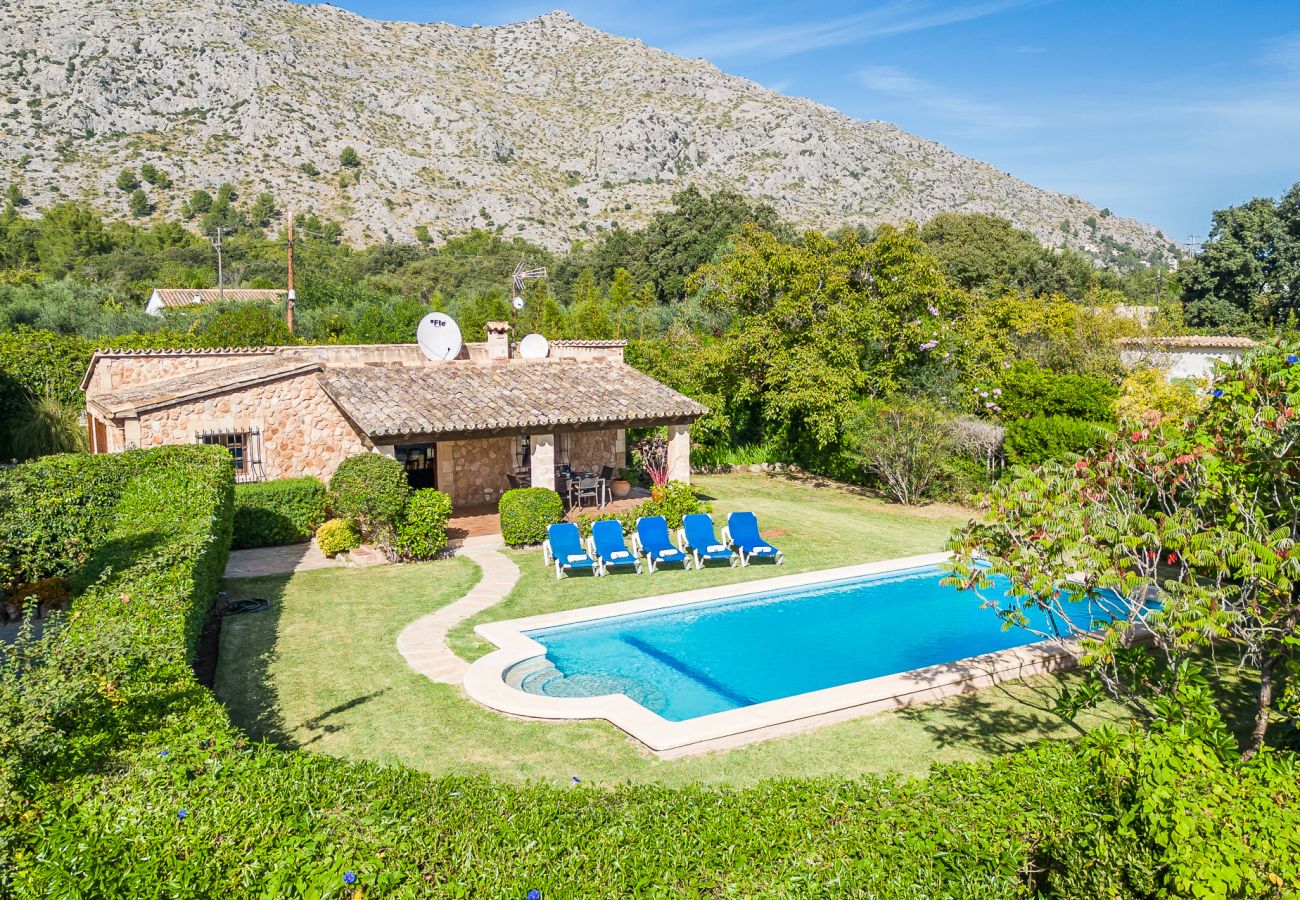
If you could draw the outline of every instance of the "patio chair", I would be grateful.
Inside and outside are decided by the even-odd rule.
[[[724,541],[732,544],[739,553],[742,566],[747,566],[752,559],[774,559],[777,565],[783,564],[783,555],[781,551],[773,547],[762,538],[755,514],[751,512],[733,512],[728,515],[727,523],[722,535]]]
[[[565,572],[580,570],[591,570],[595,576],[601,574],[601,567],[583,549],[580,534],[576,524],[565,522],[549,525],[547,538],[543,543],[544,560],[547,565],[554,565],[557,580],[561,579]]]
[[[607,574],[611,566],[633,566],[637,574],[641,574],[642,566],[640,559],[626,548],[621,524],[613,520],[601,520],[593,523],[589,546],[589,551],[599,559],[602,574]]]
[[[666,520],[663,516],[638,517],[635,532],[632,537],[634,551],[645,555],[649,573],[653,574],[658,566],[665,564],[682,563],[684,570],[690,570],[692,557],[681,550],[672,542]]]
[[[513,473],[507,473],[506,476],[510,489],[517,489],[521,487],[519,479]]]
[[[576,502],[579,507],[583,507],[583,499],[588,497],[595,501],[598,506],[600,502],[599,480],[594,476],[585,476],[578,479],[575,493],[576,497]]]
[[[704,561],[727,560],[729,565],[734,566],[738,563],[738,556],[723,543],[719,541],[715,533],[711,517],[705,513],[687,514],[683,519],[683,525],[680,536],[686,549],[693,554],[697,569],[701,568]]]

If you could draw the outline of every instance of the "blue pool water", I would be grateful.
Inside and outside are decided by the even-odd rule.
[[[1003,630],[1001,620],[972,593],[941,585],[938,567],[926,567],[638,614],[526,632],[545,647],[550,666],[524,677],[522,690],[554,696],[591,696],[621,692],[668,720],[677,721],[1028,644],[1040,639],[1022,628]],[[998,576],[986,596],[1002,596],[1009,584]],[[1035,627],[1047,628],[1045,617],[1038,612]],[[1098,621],[1104,613],[1099,607],[1093,611]]]

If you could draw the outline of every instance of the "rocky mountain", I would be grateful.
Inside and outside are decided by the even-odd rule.
[[[881,121],[858,121],[814,102],[784,96],[716,68],[595,30],[560,12],[518,24],[487,28],[376,22],[327,5],[306,6],[275,0],[0,0],[0,134],[0,181],[16,181],[37,208],[60,199],[83,199],[126,216],[128,193],[115,184],[121,169],[151,163],[171,177],[170,187],[144,186],[159,213],[177,214],[191,190],[232,182],[245,199],[270,190],[279,203],[338,219],[352,239],[410,241],[421,224],[436,238],[476,227],[501,229],[556,248],[616,223],[634,227],[687,184],[736,190],[768,201],[790,220],[815,227],[925,219],[942,210],[983,211],[1005,216],[1052,246],[1076,246],[1100,258],[1126,247],[1153,261],[1171,250],[1170,242],[1149,225],[1111,215],[1079,199],[1045,191]],[[343,148],[356,148],[359,166],[340,164]]]

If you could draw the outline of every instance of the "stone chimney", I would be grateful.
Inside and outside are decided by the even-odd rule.
[[[506,322],[490,322],[486,323],[488,359],[492,361],[510,359],[510,341],[509,334],[511,326]]]

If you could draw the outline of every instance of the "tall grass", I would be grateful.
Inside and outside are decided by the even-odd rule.
[[[15,426],[11,441],[12,450],[17,457],[26,459],[55,453],[80,452],[87,449],[86,433],[81,424],[79,407],[48,391],[39,396],[31,395],[29,409],[25,417]]]

